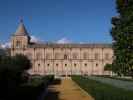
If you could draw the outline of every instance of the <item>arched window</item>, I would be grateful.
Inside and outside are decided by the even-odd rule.
[[[87,63],[85,63],[84,66],[87,66]]]
[[[67,65],[68,64],[65,64],[65,68]]]
[[[96,67],[98,67],[98,63],[96,63]]]
[[[47,66],[50,66],[50,64],[47,64]]]
[[[64,56],[64,59],[68,59],[68,57],[66,53]]]
[[[55,65],[58,66],[58,64]]]
[[[16,41],[16,48],[20,48],[21,46],[21,42],[20,41]]]

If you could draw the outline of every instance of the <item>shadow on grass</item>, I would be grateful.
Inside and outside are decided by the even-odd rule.
[[[44,100],[59,100],[59,92],[55,91],[50,91],[52,90],[48,91],[48,94]]]

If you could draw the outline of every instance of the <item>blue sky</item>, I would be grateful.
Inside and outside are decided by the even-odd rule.
[[[0,42],[4,43],[10,40],[10,36],[15,32],[19,22],[20,17],[23,17],[25,25],[27,29],[30,34],[42,40],[47,41],[55,41],[59,40],[63,38],[67,39],[73,42],[77,42],[98,43],[96,42],[105,43],[111,43],[112,40],[110,34],[111,24],[110,19],[111,21],[111,17],[116,15],[115,4],[115,0],[0,0]]]

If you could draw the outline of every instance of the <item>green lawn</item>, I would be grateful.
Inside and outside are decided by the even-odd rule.
[[[90,79],[86,77],[78,76],[72,76],[72,79],[82,88],[90,94],[96,99],[94,100],[133,100],[133,91],[130,91],[126,90],[116,87],[115,87],[111,85],[105,84],[95,80]]]

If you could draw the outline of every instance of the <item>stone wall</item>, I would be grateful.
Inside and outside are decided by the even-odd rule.
[[[104,49],[104,47],[84,48],[77,48],[73,47],[69,48],[63,47],[65,48],[48,47],[44,47],[46,48],[29,48],[22,50],[24,49],[16,49],[12,50],[12,52],[14,55],[20,53],[26,55],[31,61],[33,66],[31,71],[29,71],[33,74],[40,74],[44,75],[48,74],[65,75],[77,75],[81,74],[94,75],[100,75],[104,74],[104,65],[108,63],[112,63],[113,57],[113,52],[112,48],[106,47]]]

